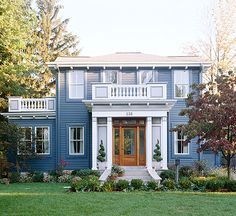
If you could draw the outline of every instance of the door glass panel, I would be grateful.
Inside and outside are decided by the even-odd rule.
[[[139,142],[140,144],[139,149],[139,153],[140,155],[144,155],[144,147],[145,149],[144,144],[144,128],[140,128],[139,133]]]
[[[119,155],[120,151],[119,150],[120,139],[120,135],[119,130],[120,132],[119,128],[115,128],[114,131],[114,136],[115,150],[115,155]]]
[[[124,154],[127,155],[134,155],[135,153],[135,129],[133,128],[125,128],[124,131]]]

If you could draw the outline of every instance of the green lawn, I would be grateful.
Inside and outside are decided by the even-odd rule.
[[[213,215],[215,216],[220,215],[235,215],[236,209],[236,193],[197,193],[165,192],[132,192],[126,193],[122,192],[102,193],[68,193],[64,188],[65,184],[26,183],[22,184],[0,185],[0,215],[42,215],[97,215],[140,215],[144,216],[153,215],[206,215],[208,216]]]

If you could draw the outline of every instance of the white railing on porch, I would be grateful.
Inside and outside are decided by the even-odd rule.
[[[9,97],[9,108],[8,106],[9,112],[23,112],[42,111],[55,111],[56,109],[56,99],[55,97],[39,98],[33,98],[27,99],[20,97]]]
[[[105,84],[100,83],[98,84],[94,84],[92,87],[92,99],[166,99],[166,85],[168,84],[162,83],[152,83],[144,85],[125,85]]]

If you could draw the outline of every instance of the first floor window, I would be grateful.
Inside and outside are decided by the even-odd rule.
[[[25,154],[30,153],[28,152],[32,150],[32,128],[30,127],[21,127],[20,132],[21,130],[22,135],[18,148],[18,154]]]
[[[72,155],[80,155],[84,154],[84,128],[82,127],[70,127],[69,130],[69,153]]]
[[[49,134],[49,127],[36,127],[35,132],[35,145],[36,145],[35,147],[36,153],[41,154],[48,154],[50,153],[50,149]]]
[[[187,143],[185,142],[186,138],[186,136],[184,136],[183,132],[179,131],[177,132],[175,132],[174,135],[175,150],[175,154],[189,154],[189,143]]]

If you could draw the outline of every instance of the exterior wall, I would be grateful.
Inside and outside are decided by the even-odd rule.
[[[50,140],[50,154],[48,155],[40,155],[33,159],[28,162],[28,168],[31,170],[39,170],[46,171],[53,170],[55,169],[57,165],[56,158],[56,147],[57,149],[56,140],[56,135],[55,137],[56,131],[56,126],[55,119],[50,119],[52,120],[46,119],[39,119],[41,120],[35,119],[26,120],[22,119],[18,119],[20,120],[10,120],[11,122],[23,127],[31,127],[33,128],[37,126],[47,126],[51,129],[49,130]]]

